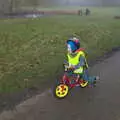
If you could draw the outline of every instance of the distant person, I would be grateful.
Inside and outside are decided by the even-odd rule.
[[[81,17],[83,14],[83,12],[81,8]]]
[[[87,7],[86,9],[86,13],[85,11],[86,16],[90,15],[90,11]]]
[[[81,10],[78,10],[78,15],[82,14],[81,13]]]
[[[78,15],[82,16],[83,14],[82,9],[80,10],[78,10]]]

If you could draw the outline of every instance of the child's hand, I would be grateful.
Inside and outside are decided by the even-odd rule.
[[[72,65],[68,67],[70,68],[68,69],[74,70],[75,68],[76,67]]]

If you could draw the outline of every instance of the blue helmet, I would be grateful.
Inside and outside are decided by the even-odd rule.
[[[74,52],[78,49],[76,43],[72,40],[68,40],[67,43],[67,45],[69,45],[72,51],[73,52]]]
[[[76,43],[78,50],[80,47],[80,39],[76,38],[77,37],[73,37],[68,40],[70,40],[74,41]]]

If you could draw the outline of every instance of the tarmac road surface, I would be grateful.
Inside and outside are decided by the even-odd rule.
[[[100,76],[100,82],[98,82],[96,87],[94,88],[84,88],[84,89],[77,87],[76,88],[72,90],[71,94],[69,96],[62,100],[58,100],[53,97],[50,90],[42,94],[32,98],[27,101],[16,107],[16,111],[14,110],[15,111],[4,112],[4,113],[0,115],[0,120],[120,120],[120,52],[116,52],[113,56],[100,63],[96,65],[91,68],[91,74],[98,75]]]

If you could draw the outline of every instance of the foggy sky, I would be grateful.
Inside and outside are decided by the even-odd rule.
[[[61,4],[65,4],[66,1],[66,4],[68,4],[68,5],[72,5],[72,4],[75,5],[76,4],[76,5],[120,5],[120,0],[60,0],[61,1]],[[47,0],[50,1],[50,0]],[[57,0],[56,1],[57,1]],[[59,0],[58,0],[59,1]]]
[[[28,4],[33,3],[33,4],[38,3],[40,5],[57,5],[55,4],[60,5],[120,5],[120,0],[22,0],[20,1],[25,1],[27,4],[30,3]]]
[[[0,0],[0,13],[3,12],[12,11],[12,8],[14,8],[18,9],[22,7],[23,6],[32,6],[36,7],[39,6],[43,6],[43,7],[47,5],[47,6],[51,5],[49,6],[54,5],[68,5],[72,6],[72,5],[87,6],[92,6],[96,5],[103,6],[109,6],[109,5],[111,6],[120,5],[120,0]]]

